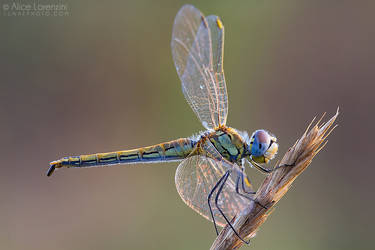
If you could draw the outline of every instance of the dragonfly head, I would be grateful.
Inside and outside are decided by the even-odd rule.
[[[258,163],[268,163],[277,154],[278,148],[278,144],[276,143],[277,139],[271,134],[265,130],[256,130],[252,135],[250,139],[249,152],[253,160]]]

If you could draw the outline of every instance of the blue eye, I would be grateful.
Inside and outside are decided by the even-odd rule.
[[[259,130],[255,131],[252,137],[253,139],[253,141],[251,149],[251,154],[256,157],[257,157],[261,156],[265,154],[271,142],[271,140],[270,136],[266,131],[262,130]]]

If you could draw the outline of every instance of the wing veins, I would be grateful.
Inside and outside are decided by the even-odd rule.
[[[190,57],[193,61],[196,67],[200,73],[205,84],[207,89],[208,90],[210,90],[210,82],[207,78],[206,74],[203,73],[202,68],[202,64],[199,63],[193,53],[189,50],[184,42],[177,38],[172,39],[177,42],[179,44],[188,52]],[[209,104],[210,110],[212,110],[212,103],[215,104],[215,99],[216,99],[217,110],[219,109],[219,102],[217,90],[217,87],[214,88],[216,98],[215,98],[210,91],[209,91],[208,92],[209,101],[210,100],[208,104]],[[209,78],[210,76],[212,82],[215,83],[215,81],[212,74],[211,70],[204,67],[203,69],[207,72],[208,70]],[[216,112],[210,112],[212,121],[215,121],[214,116]],[[220,121],[220,113],[219,111],[217,115],[218,117],[218,121]],[[212,60],[212,57],[210,57],[210,60]],[[216,126],[220,124],[214,124]],[[183,87],[186,88],[184,85],[183,83]],[[183,76],[185,73],[184,71]],[[189,77],[191,77],[190,74]],[[187,93],[187,91],[184,92]]]
[[[224,27],[217,16],[210,16],[206,17],[197,9],[191,5],[184,5],[176,16],[172,37],[172,51],[176,67],[182,82],[184,95],[205,128],[212,129],[222,125],[225,125],[228,111],[228,101],[223,68],[224,36]]]

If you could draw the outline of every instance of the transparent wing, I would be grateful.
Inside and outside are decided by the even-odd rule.
[[[228,101],[223,66],[224,28],[218,16],[208,16],[206,19],[199,10],[190,5],[185,5],[180,10],[175,18],[172,35],[172,40],[171,44],[173,57],[177,71],[182,83],[182,90],[187,101],[206,129],[211,129],[226,124],[228,108]]]
[[[225,184],[222,192],[219,197],[218,204],[226,216],[230,219],[246,207],[250,203],[247,199],[237,194],[236,189],[237,178],[239,174],[242,174],[237,165],[230,163],[223,158],[212,144],[211,142],[207,141],[201,145],[200,151],[200,155],[191,156],[180,163],[177,169],[175,179],[177,189],[179,194],[186,204],[207,219],[212,220],[207,199],[209,194],[215,185],[228,169],[232,169],[231,174]],[[214,217],[218,225],[223,226],[227,223],[226,222],[213,202],[217,194],[217,190],[213,195],[212,206]],[[245,178],[247,178],[245,173],[243,173]]]
[[[198,155],[190,157],[181,162],[176,172],[175,179],[177,190],[180,196],[185,203],[194,210],[207,219],[212,221],[207,199],[210,192],[215,185],[224,174],[227,169],[223,167],[221,162],[212,159],[208,157]],[[218,203],[220,207],[229,220],[247,206],[249,205],[249,201],[237,194],[235,190],[236,184],[237,172],[232,172],[227,181],[219,197]],[[214,204],[214,200],[216,196],[216,191],[212,197],[212,208],[216,223],[220,226],[225,226],[226,222]]]

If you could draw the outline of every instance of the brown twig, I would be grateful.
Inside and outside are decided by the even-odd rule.
[[[334,122],[339,114],[338,109],[336,113],[326,124],[319,124],[324,116],[309,130],[315,119],[315,117],[302,136],[287,152],[277,166],[292,165],[281,167],[277,169],[267,176],[255,195],[255,200],[269,209],[265,209],[253,201],[245,210],[232,219],[232,224],[243,238],[250,238],[254,237],[258,228],[262,225],[273,210],[272,207],[285,195],[292,183],[308,166],[316,154],[325,146],[327,137],[337,125],[333,126]],[[210,248],[216,250],[229,249],[236,249],[242,246],[243,242],[236,236],[231,228],[227,225],[218,236]]]

